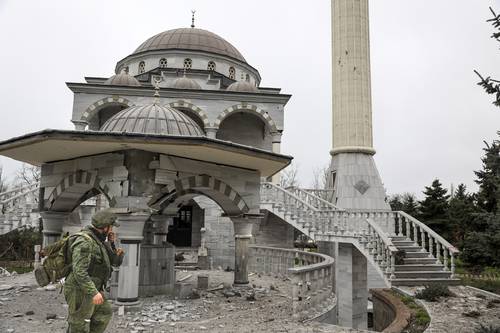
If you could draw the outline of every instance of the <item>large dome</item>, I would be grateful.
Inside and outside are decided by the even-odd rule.
[[[200,127],[189,117],[176,109],[166,106],[160,106],[157,103],[143,106],[133,106],[123,110],[113,116],[104,123],[100,130],[106,132],[118,132],[165,135],[180,136],[205,136]]]
[[[174,49],[183,50],[204,51],[230,57],[246,63],[245,59],[237,49],[231,44],[221,37],[211,32],[202,29],[194,28],[178,28],[160,33],[150,38],[140,45],[134,52],[134,54],[155,50],[170,50]]]

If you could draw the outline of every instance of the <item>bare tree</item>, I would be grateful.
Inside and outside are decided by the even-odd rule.
[[[295,186],[299,186],[298,175],[298,168],[296,164],[292,162],[288,167],[281,172],[280,182],[280,186],[284,188],[289,187]]]
[[[21,186],[27,186],[31,185],[36,184],[40,181],[41,173],[40,168],[36,166],[25,164],[23,164],[21,168],[17,171],[16,176],[16,183]]]
[[[0,166],[0,193],[7,191],[8,187],[7,184],[6,179],[3,173],[3,168],[4,167]]]
[[[313,171],[313,179],[312,188],[315,189],[326,189],[327,183],[328,185],[329,169],[329,165],[327,165],[323,167],[316,167]]]

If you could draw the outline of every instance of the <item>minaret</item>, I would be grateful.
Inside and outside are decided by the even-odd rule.
[[[332,117],[333,143],[331,153],[332,157],[329,186],[335,190],[333,201],[338,207],[349,209],[388,209],[389,207],[385,200],[386,195],[373,158],[375,151],[373,147],[370,58],[369,25],[369,15],[368,0],[332,0],[332,40],[333,48],[332,55],[333,89],[332,96],[333,102]]]

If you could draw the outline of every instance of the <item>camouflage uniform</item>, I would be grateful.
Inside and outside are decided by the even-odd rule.
[[[103,304],[95,305],[92,300],[97,293],[103,291],[111,275],[112,270],[111,266],[119,267],[123,260],[123,254],[118,256],[109,244],[100,240],[98,234],[92,226],[88,226],[80,232],[86,235],[75,236],[70,245],[70,253],[72,260],[72,270],[66,279],[64,286],[64,295],[68,305],[68,315],[69,333],[99,333],[104,332],[112,316],[112,307],[106,299]],[[93,218],[92,224],[102,229],[103,224],[109,225],[114,223],[114,218],[111,223],[97,213]]]

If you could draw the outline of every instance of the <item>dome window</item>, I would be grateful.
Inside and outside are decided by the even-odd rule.
[[[123,67],[125,68],[123,69],[125,73],[127,73],[128,75],[129,71],[129,66],[125,66],[127,67]]]
[[[165,58],[161,58],[159,62],[159,67],[162,68],[167,68],[168,62],[167,64],[167,59]]]
[[[246,82],[250,82],[250,75],[248,74],[246,74],[245,78]]]
[[[145,72],[145,63],[146,62],[142,61],[139,63],[138,72],[140,74],[141,74]]]
[[[235,76],[236,72],[234,67],[230,67],[229,70],[229,78],[233,80],[235,79]]]
[[[190,58],[186,58],[185,60],[184,58],[184,69],[186,69],[187,70],[192,68],[192,60]]]
[[[215,71],[216,70],[216,66],[215,62],[211,61],[208,62],[207,70],[211,71]]]

